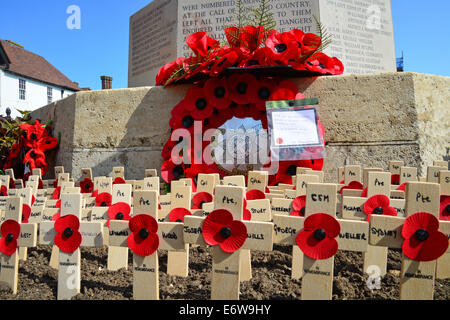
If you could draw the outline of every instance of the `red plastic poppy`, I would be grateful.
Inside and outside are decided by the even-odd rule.
[[[238,104],[246,104],[256,102],[251,100],[253,97],[249,93],[251,87],[256,86],[258,82],[254,76],[248,73],[240,74],[236,74],[231,75],[228,79],[229,89],[229,96],[232,101]]]
[[[61,186],[57,186],[59,187],[56,187],[52,195],[52,199],[54,200],[58,200],[60,196],[61,190]]]
[[[219,76],[223,71],[226,68],[234,66],[241,60],[245,58],[244,52],[238,48],[232,48],[225,50],[220,50],[219,54],[220,58],[214,61],[209,72],[210,76],[215,77]]]
[[[370,218],[372,214],[381,215],[397,216],[397,210],[394,208],[390,206],[390,200],[387,196],[383,195],[376,195],[371,197],[364,203],[363,209],[367,216],[367,221],[370,222]]]
[[[8,195],[8,188],[5,186],[1,186],[0,189],[0,196],[5,197],[9,196]]]
[[[10,178],[9,185],[9,189],[16,189],[16,188],[15,184],[14,179]]]
[[[197,86],[192,86],[186,94],[184,101],[184,106],[187,110],[191,112],[190,115],[196,120],[202,120],[208,117],[212,114],[213,110],[213,105],[209,100],[205,89]]]
[[[37,146],[37,141],[41,139],[42,138],[47,136],[47,132],[43,125],[37,120],[36,120],[34,125],[26,124],[22,124],[20,125],[20,129],[24,130],[26,134],[25,137],[24,142],[24,146],[28,148],[36,148]]]
[[[243,220],[246,221],[251,221],[252,216],[251,211],[246,208],[244,208],[243,213]]]
[[[58,139],[56,138],[47,136],[42,138],[37,141],[37,149],[44,151],[50,150],[56,148],[58,144]]]
[[[31,214],[31,207],[29,205],[25,204],[23,204],[22,207],[22,212],[21,223],[29,223],[29,218]]]
[[[278,170],[276,175],[276,179],[277,183],[290,184],[292,184],[292,177],[297,175],[296,174],[297,168],[301,166],[299,161],[280,161],[278,166]]]
[[[10,256],[16,252],[18,243],[17,244],[17,240],[20,234],[20,229],[21,229],[20,225],[17,221],[13,220],[6,220],[1,224],[0,231],[2,237],[0,239],[0,250],[4,255]]]
[[[55,221],[59,219],[60,217],[60,212],[56,212],[58,213],[53,214],[51,220],[51,221]]]
[[[205,203],[209,203],[213,201],[213,197],[210,193],[206,192],[201,192],[197,193],[193,196],[192,201],[193,204],[192,209],[202,209],[203,204]]]
[[[356,190],[363,190],[364,188],[363,184],[358,181],[352,181],[347,185],[345,186],[340,189],[340,194],[342,194],[343,190],[347,189]]]
[[[288,80],[282,80],[278,85],[273,91],[270,96],[269,100],[273,101],[286,100],[291,100],[295,99],[295,98],[298,93],[298,88],[296,84],[292,81]]]
[[[82,180],[79,184],[80,190],[81,188],[81,193],[92,193],[93,191],[94,186],[93,181],[89,178],[86,177],[86,178]]]
[[[159,245],[159,238],[157,234],[158,227],[158,223],[152,216],[145,214],[140,214],[131,218],[129,222],[129,228],[132,233],[128,236],[127,241],[128,246],[132,252],[140,256],[148,256],[154,253],[158,249]]]
[[[111,206],[112,202],[112,196],[110,193],[105,192],[98,194],[96,197],[96,207],[107,207]]]
[[[211,212],[205,219],[203,223],[203,237],[206,243],[210,245],[218,245],[224,252],[231,253],[242,247],[247,238],[247,229],[245,224],[238,220],[234,220],[232,214],[227,210],[223,209],[219,209]]]
[[[250,51],[254,51],[260,47],[265,37],[266,32],[265,31],[264,26],[254,27],[256,26],[246,26],[241,28],[240,37],[240,41],[243,47],[249,50]]]
[[[95,197],[96,198],[98,194],[98,190],[97,189],[93,191],[91,195],[91,197]]]
[[[172,209],[169,213],[169,222],[184,222],[184,217],[187,215],[191,215],[191,213],[188,209],[179,207],[181,208],[176,208]]]
[[[331,258],[338,252],[338,243],[335,238],[340,234],[340,224],[335,218],[330,215],[323,213],[316,213],[306,218],[304,222],[304,229],[297,235],[296,242],[305,255],[313,259],[320,260]]]
[[[126,184],[126,182],[123,178],[119,177],[116,177],[113,182],[113,185],[118,184]]]
[[[336,58],[332,58],[328,56],[322,52],[316,52],[313,56],[309,58],[305,65],[308,70],[318,72],[323,74],[327,74],[338,75],[343,73],[344,69],[342,62]]]
[[[405,191],[406,187],[406,182],[402,184],[395,190],[401,191]]]
[[[78,249],[81,243],[82,239],[81,233],[79,232],[80,222],[78,217],[74,215],[66,215],[57,219],[54,226],[56,233],[54,240],[56,246],[62,251],[67,253],[71,253]]]
[[[253,200],[264,199],[266,198],[265,193],[261,191],[256,189],[253,189],[246,192],[246,199],[249,200]]]
[[[290,214],[290,216],[300,216],[304,217],[305,215],[306,197],[304,194],[303,196],[299,196],[294,199],[292,203],[293,210]]]
[[[297,42],[298,46],[298,54],[297,58],[298,58],[312,54],[317,48],[319,48],[322,43],[322,41],[320,37],[312,33],[306,33],[306,34],[301,30],[297,29],[293,29],[289,31]]]
[[[167,160],[162,164],[161,171],[161,176],[164,180],[165,182],[169,183],[173,180],[175,179],[176,180],[182,178],[185,173],[185,168],[183,163],[179,165],[175,165],[171,160]]]
[[[400,174],[392,174],[391,177],[391,185],[399,185],[400,183]]]
[[[446,235],[438,230],[439,228],[439,220],[432,214],[425,212],[418,212],[408,217],[405,222],[402,229],[402,237],[405,239],[402,246],[403,253],[409,258],[416,261],[432,261],[437,259],[447,251],[449,245],[449,241]]]
[[[362,192],[361,195],[361,197],[367,197],[368,193],[368,189],[369,188],[365,187]]]
[[[439,219],[442,220],[450,221],[450,196],[442,195],[440,198],[440,204]]]
[[[20,154],[21,149],[20,144],[16,143],[13,143],[9,152],[9,154],[8,158],[12,160],[12,159],[16,159]]]
[[[273,32],[266,40],[266,46],[269,50],[270,57],[269,55],[270,60],[282,65],[287,65],[289,61],[296,58],[298,53],[298,44],[296,40],[292,34],[287,32],[281,33],[277,32]]]
[[[130,218],[131,209],[130,205],[124,202],[117,202],[109,207],[107,213],[109,218],[107,221],[107,226],[109,229],[109,222],[112,220],[118,220],[129,221],[131,217]]]
[[[156,86],[167,85],[174,80],[178,80],[179,77],[174,77],[169,82],[169,78],[173,75],[175,71],[180,68],[184,62],[185,58],[184,57],[180,57],[175,60],[175,61],[167,63],[161,68],[156,76],[155,82],[156,81]]]
[[[272,65],[271,61],[268,59],[269,55],[269,49],[265,47],[261,47],[263,48],[259,48],[252,52],[246,57],[242,59],[239,63],[239,67],[253,67],[264,66],[268,66]]]
[[[266,103],[272,95],[272,94],[276,89],[276,84],[273,80],[269,79],[262,79],[258,81],[256,86],[250,87],[249,93],[252,97],[251,99],[255,104],[255,108],[262,111],[266,111]]]
[[[192,34],[186,38],[186,43],[192,50],[197,56],[199,56],[203,57],[207,55],[208,51],[215,47],[219,47],[219,42],[211,37],[207,36],[206,32],[197,32]]]
[[[218,78],[211,78],[206,81],[204,87],[204,91],[207,101],[209,101],[212,106],[220,110],[226,108],[230,105],[231,101],[228,97],[228,83],[225,78],[220,79]]]

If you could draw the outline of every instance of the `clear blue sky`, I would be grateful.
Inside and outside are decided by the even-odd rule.
[[[134,13],[148,4],[151,0],[39,0],[5,1],[1,2],[0,39],[17,41],[28,50],[37,53],[45,58],[73,81],[78,81],[81,87],[89,87],[94,90],[101,88],[100,75],[109,75],[113,77],[113,88],[127,87],[128,57],[129,17]],[[450,76],[450,65],[448,61],[450,50],[449,34],[450,30],[450,20],[448,16],[450,9],[450,1],[446,0],[392,0],[392,6],[397,57],[404,51],[405,61],[405,71],[435,74]],[[65,10],[71,5],[77,5],[81,10],[81,30],[70,30],[65,26],[69,15]]]

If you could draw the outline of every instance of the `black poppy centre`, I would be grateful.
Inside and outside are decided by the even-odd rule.
[[[185,128],[191,128],[194,123],[194,119],[190,116],[186,116],[182,119],[182,123]]]
[[[381,207],[376,207],[373,211],[372,213],[374,214],[378,214],[379,215],[383,214],[383,208]]]
[[[267,100],[270,96],[270,91],[267,87],[263,87],[259,89],[258,94],[259,98],[265,100]]]
[[[73,235],[73,230],[69,227],[65,229],[63,233],[65,237],[69,238],[70,237]]]
[[[172,171],[172,173],[175,179],[177,179],[181,177],[184,173],[184,171],[182,167],[180,166],[175,166]]]
[[[228,227],[223,227],[222,229],[221,227],[220,233],[221,237],[225,239],[229,238],[231,236],[231,232],[232,233],[230,228]]]
[[[429,236],[429,234],[427,230],[423,229],[419,229],[415,232],[415,236],[417,239],[418,240],[422,242],[427,240]]]
[[[146,228],[142,228],[139,232],[140,239],[141,238],[145,240],[149,235],[149,231]]]
[[[14,238],[12,233],[9,233],[8,235],[7,233],[6,240],[7,243],[12,242]]]
[[[287,174],[290,176],[295,176],[296,174],[297,167],[294,165],[292,165],[288,167],[287,170]]]
[[[223,98],[225,96],[226,92],[225,88],[221,86],[220,86],[216,88],[215,87],[214,93],[215,97],[219,98]]]
[[[115,219],[119,220],[123,220],[124,216],[124,214],[120,212],[116,214]]]
[[[240,94],[246,94],[248,88],[248,84],[243,82],[239,83],[236,87],[236,91]]]
[[[280,44],[279,44],[275,46],[275,50],[277,53],[281,53],[287,50],[287,45],[283,43],[282,43]]]
[[[316,240],[321,241],[326,237],[326,233],[325,230],[319,228],[314,231],[314,236]]]
[[[197,109],[199,110],[203,110],[207,107],[207,103],[206,99],[202,98],[201,98],[197,100],[195,104]]]

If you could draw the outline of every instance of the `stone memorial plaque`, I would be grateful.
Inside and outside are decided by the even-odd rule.
[[[285,0],[273,0],[270,4],[271,10],[277,23],[276,29],[280,32],[285,32],[295,28],[308,32],[317,33],[315,20],[312,15],[315,15],[327,29],[333,40],[332,44],[325,50],[326,54],[337,57],[343,62],[346,74],[359,73],[396,72],[396,65],[391,8],[391,0],[368,0],[364,1],[348,0],[305,0],[301,1]],[[196,32],[203,31],[213,38],[221,41],[226,40],[223,29],[233,23],[232,19],[235,8],[235,0],[155,0],[130,17],[128,86],[132,87],[154,85],[156,75],[161,67],[167,62],[174,61],[177,57],[190,56],[192,52],[185,42],[186,37]],[[246,7],[259,5],[257,1],[243,1]]]

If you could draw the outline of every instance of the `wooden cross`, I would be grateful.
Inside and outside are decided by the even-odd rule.
[[[186,243],[184,250],[171,251],[171,250],[168,251],[167,266],[167,274],[175,276],[186,277],[188,276],[189,266],[188,268],[189,260],[189,243]],[[171,187],[171,193],[170,197],[171,201],[170,210],[178,208],[184,208],[190,211],[192,206],[191,204],[192,198],[192,187],[172,182]],[[166,221],[168,221],[168,217],[166,217]]]
[[[269,222],[243,221],[243,203],[245,194],[245,189],[241,187],[217,185],[215,189],[214,206],[215,211],[219,209],[224,209],[229,211],[232,215],[234,220],[242,221],[247,228],[247,238],[242,246],[237,250],[231,253],[226,252],[221,249],[219,245],[215,245],[212,249],[213,264],[212,269],[211,292],[211,299],[216,300],[239,300],[239,293],[241,266],[241,250],[252,250],[271,251],[273,244],[273,223]],[[207,245],[204,239],[202,229],[205,218],[194,216],[186,216],[184,222],[184,241],[188,243],[202,245]]]
[[[143,256],[133,253],[133,298],[136,300],[159,300],[159,269],[158,254],[156,250],[152,255]],[[172,251],[185,249],[185,244],[183,240],[183,223],[160,222],[158,225],[157,233],[159,241],[158,249]],[[141,215],[148,215],[152,217],[156,220],[158,215],[158,198],[159,192],[147,190],[145,191],[136,191],[133,199],[134,207],[134,217]],[[128,221],[116,221],[110,221],[110,246],[128,247],[127,240],[131,233]]]
[[[20,231],[18,236],[15,240],[12,233],[4,234],[5,238],[0,240],[10,244],[13,241],[17,241],[17,247],[11,254],[0,252],[0,283],[6,284],[12,290],[13,294],[17,294],[18,278],[19,254],[19,249],[22,248],[35,247],[37,243],[37,224],[33,223],[27,223],[25,224],[21,223],[22,217],[22,211],[23,197],[10,197],[6,199],[5,216],[5,220],[2,224],[3,229],[12,220],[11,224],[15,224],[18,223],[20,227]]]
[[[156,177],[158,176],[157,171],[156,169],[145,169],[145,175],[146,179],[148,177]]]
[[[79,247],[72,252],[66,252],[59,250],[58,282],[57,295],[57,300],[68,300],[80,292],[80,288],[81,280],[80,276],[81,262],[81,252]],[[102,223],[84,222],[80,222],[79,231],[81,234],[81,247],[103,247]],[[74,194],[67,193],[61,195],[61,217],[72,215],[80,219],[82,211],[82,195],[78,193]],[[55,222],[50,222],[46,221],[41,223],[40,228],[39,243],[43,245],[55,245],[55,239],[56,233],[55,226]],[[65,229],[63,234],[67,237],[70,231],[75,232],[71,229],[69,230]]]
[[[24,204],[28,205],[31,209],[31,204],[32,200],[33,190],[30,186],[26,188],[20,189],[17,190],[16,196],[20,196],[23,200],[23,204]],[[27,259],[27,247],[20,247],[19,250],[19,260],[26,261]]]
[[[437,260],[429,261],[417,261],[410,259],[402,253],[402,263],[400,275],[400,300],[432,300],[433,298],[436,269]],[[408,217],[419,212],[426,212],[438,218],[439,214],[439,198],[440,188],[439,184],[420,182],[407,182],[406,187],[406,216]],[[402,233],[402,229],[406,219],[402,217],[384,216],[375,215],[371,217],[370,226],[370,245],[383,246],[391,248],[402,248],[404,240]],[[447,242],[450,231],[450,222],[439,221],[439,230],[447,235]],[[446,265],[447,271],[450,266]],[[449,251],[447,248],[447,255]]]
[[[109,271],[114,271],[118,270],[122,268],[128,269],[128,248],[126,247],[108,246],[108,254],[107,267]],[[131,206],[132,200],[132,186],[129,184],[114,184],[112,191],[112,205],[121,202],[126,203]],[[133,212],[131,210],[130,214],[131,216]],[[112,233],[108,232],[109,236]]]
[[[450,268],[448,267],[450,264],[450,253],[447,253],[438,259],[437,263],[436,278],[441,279],[445,279],[450,278]],[[439,177],[440,189],[441,199],[444,197],[450,197],[450,170],[441,170],[439,173]],[[446,207],[444,210],[448,210]]]

